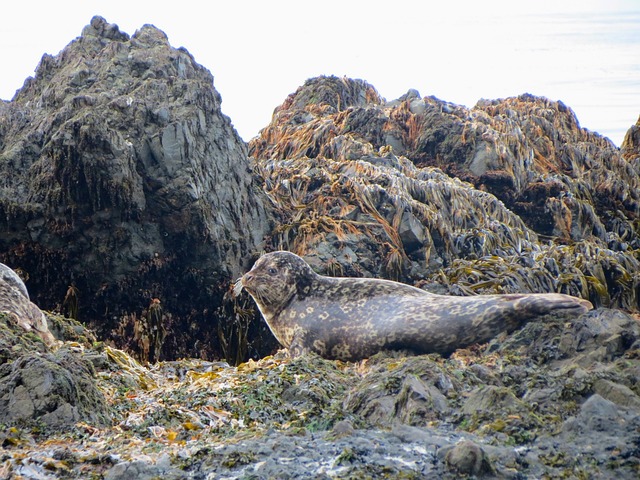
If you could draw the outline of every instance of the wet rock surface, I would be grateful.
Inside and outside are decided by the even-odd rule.
[[[286,352],[232,367],[223,362],[185,360],[144,367],[123,352],[107,347],[85,348],[81,356],[95,366],[95,387],[104,394],[112,416],[110,425],[91,417],[68,426],[65,432],[43,434],[26,426],[7,428],[0,435],[4,448],[0,472],[34,478],[47,472],[68,478],[86,478],[87,474],[115,478],[133,474],[138,478],[386,478],[636,478],[640,468],[640,412],[638,374],[640,367],[640,319],[615,311],[600,309],[572,321],[550,316],[484,345],[457,351],[447,359],[437,355],[410,356],[402,352],[382,353],[358,363],[330,361],[311,355],[290,359]],[[595,334],[577,347],[558,348],[589,324],[594,333],[614,322],[629,336],[619,349],[610,349],[610,337]]]

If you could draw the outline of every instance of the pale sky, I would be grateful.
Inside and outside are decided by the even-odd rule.
[[[324,74],[366,79],[389,101],[411,89],[471,108],[481,98],[502,98],[527,92],[563,102],[575,111],[582,126],[601,133],[619,145],[627,129],[636,122],[640,113],[640,0],[511,0],[429,1],[325,0],[312,2],[300,0],[171,1],[63,0],[16,2],[1,7],[3,20],[0,24],[0,46],[2,53],[2,74],[0,78],[0,98],[8,101],[34,71],[43,53],[56,54],[78,35],[94,15],[100,15],[130,35],[147,22],[166,32],[173,47],[184,47],[214,75],[214,85],[223,98],[222,108],[246,142],[269,123],[273,109],[308,78]]]

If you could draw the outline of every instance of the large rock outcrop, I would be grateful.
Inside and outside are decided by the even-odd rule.
[[[601,136],[581,128],[573,112],[561,103],[529,95],[480,103],[470,109],[420,95],[414,90],[388,103],[365,81],[331,77],[311,78],[277,108],[272,121],[249,146],[254,162],[248,161],[246,148],[220,110],[220,98],[212,85],[212,76],[183,49],[171,49],[164,32],[146,25],[131,37],[96,16],[80,37],[55,57],[45,54],[34,78],[28,80],[12,101],[0,104],[0,220],[0,260],[23,269],[38,306],[61,309],[96,326],[99,336],[138,352],[141,359],[150,361],[175,355],[225,357],[234,361],[266,353],[275,345],[246,298],[236,305],[224,300],[230,281],[249,265],[252,255],[263,248],[287,248],[304,255],[322,273],[390,277],[456,295],[487,292],[558,291],[588,298],[596,305],[638,310],[640,301],[639,252],[640,167],[636,134],[632,128],[621,152]],[[272,208],[280,223],[272,229]]]
[[[397,101],[387,103],[366,82],[333,78],[310,79],[277,110],[273,121],[252,144],[255,172],[281,223],[270,231],[263,194],[245,174],[248,163],[228,121],[221,116],[210,78],[185,52],[170,49],[162,32],[147,26],[131,38],[97,17],[78,39],[56,58],[48,57],[12,102],[0,104],[1,228],[0,257],[21,268],[39,298],[110,328],[122,315],[133,324],[133,338],[150,347],[144,328],[172,328],[173,354],[207,356],[215,350],[212,333],[225,332],[222,322],[203,329],[201,319],[237,321],[236,337],[221,335],[220,350],[248,336],[249,303],[219,305],[228,282],[268,231],[268,248],[289,248],[303,254],[323,273],[387,276],[454,293],[529,291],[560,291],[590,298],[594,303],[638,310],[639,287],[637,193],[639,126],[632,127],[620,152],[596,135],[579,128],[572,113],[561,104],[529,96],[489,102],[467,109],[411,92]],[[233,367],[223,362],[188,359],[145,367],[123,352],[99,342],[77,322],[46,312],[50,332],[63,347],[56,351],[33,325],[42,325],[42,315],[15,272],[0,267],[0,416],[1,478],[126,478],[242,477],[429,478],[636,478],[640,467],[640,327],[638,315],[600,307],[570,322],[551,314],[486,344],[456,351],[449,357],[384,352],[357,363],[328,361],[312,354],[291,359],[283,352]],[[151,302],[145,315],[137,316],[138,298]],[[189,339],[197,353],[183,348]]]
[[[102,392],[97,388],[95,371],[92,364],[83,356],[84,348],[92,346],[91,334],[72,320],[45,314],[29,300],[29,294],[23,282],[13,270],[0,263],[0,424],[15,426],[31,426],[43,424],[55,428],[68,428],[80,420],[96,424],[107,424],[110,419],[110,412]],[[73,340],[73,348],[60,348],[65,340]],[[49,328],[49,321],[53,327],[53,333]]]
[[[321,156],[337,160],[354,159],[353,148],[345,148],[345,144],[357,142],[374,148],[392,147],[394,154],[405,156],[418,166],[438,167],[448,174],[469,182],[479,189],[491,192],[522,218],[536,233],[576,241],[595,237],[609,244],[632,243],[634,248],[640,247],[634,225],[640,215],[640,175],[637,162],[631,159],[634,134],[629,132],[625,156],[607,139],[580,127],[574,112],[562,103],[526,94],[517,97],[498,100],[482,100],[471,109],[429,97],[422,98],[415,89],[396,100],[387,102],[366,82],[334,77],[320,77],[309,80],[276,109],[272,122],[251,145],[253,155],[262,159],[277,159]]]
[[[74,312],[105,336],[120,324],[120,337],[127,337],[153,298],[161,300],[165,323],[173,334],[164,349],[173,354],[220,355],[217,324],[227,314],[217,313],[230,281],[245,268],[251,255],[259,251],[270,222],[264,195],[255,187],[250,173],[246,147],[220,109],[221,98],[213,86],[213,76],[185,50],[172,48],[163,32],[147,24],[131,37],[100,17],[94,17],[79,37],[56,56],[44,55],[33,78],[29,78],[10,102],[0,104],[0,259],[13,266],[18,266],[30,276],[28,284],[37,305],[50,309],[62,304],[67,291],[73,295]],[[194,346],[193,337],[204,341]]]
[[[630,136],[625,155],[599,135],[580,128],[573,112],[561,103],[526,95],[505,100],[481,101],[471,110],[410,91],[398,100],[385,102],[372,86],[361,80],[321,76],[309,80],[276,109],[271,123],[249,145],[267,192],[279,209],[281,224],[273,234],[273,248],[289,248],[301,254],[324,273],[383,276],[415,283],[421,280],[442,291],[441,283],[451,293],[563,292],[590,299],[594,304],[636,310],[640,307],[639,247],[640,175]]]

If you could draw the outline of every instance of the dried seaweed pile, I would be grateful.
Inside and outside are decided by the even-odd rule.
[[[595,237],[605,242],[627,243],[638,249],[638,219],[640,215],[640,176],[637,155],[621,155],[619,150],[607,139],[581,128],[574,113],[562,103],[527,94],[502,100],[483,100],[471,109],[445,102],[433,97],[420,98],[417,91],[411,90],[397,100],[385,102],[370,85],[360,80],[321,77],[309,80],[276,110],[272,121],[251,144],[251,152],[257,159],[283,159],[323,157],[338,160],[355,159],[374,150],[392,147],[395,154],[404,156],[419,166],[436,166],[448,174],[470,182],[474,187],[492,192],[539,233],[574,240]],[[544,213],[550,214],[552,221],[534,218]],[[353,93],[356,88],[360,89],[360,96]]]
[[[414,90],[397,101],[385,103],[371,86],[362,81],[332,78],[311,79],[275,111],[273,121],[250,145],[258,173],[271,200],[280,213],[281,223],[272,236],[272,248],[287,248],[305,256],[323,272],[336,275],[382,276],[412,282],[443,282],[451,293],[563,292],[589,299],[596,305],[619,307],[634,311],[640,307],[640,275],[638,223],[640,177],[633,164],[623,159],[607,140],[579,128],[572,112],[560,103],[524,96],[503,101],[482,102],[472,111],[431,98],[420,99]],[[461,178],[455,178],[430,165],[434,164]]]

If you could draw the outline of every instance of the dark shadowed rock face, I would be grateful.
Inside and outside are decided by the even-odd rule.
[[[76,286],[79,317],[94,324],[104,333],[112,329],[124,313],[138,314],[156,296],[179,329],[187,325],[199,338],[217,337],[215,312],[230,281],[248,266],[248,257],[260,247],[270,223],[262,192],[253,185],[245,146],[220,108],[221,98],[213,87],[213,77],[184,49],[172,49],[164,32],[146,24],[131,37],[98,16],[57,56],[44,55],[33,78],[29,78],[11,102],[0,104],[0,258],[30,275],[28,286],[35,302],[44,309],[62,303],[70,283]],[[176,354],[190,342],[177,336],[175,345],[166,347]]]

